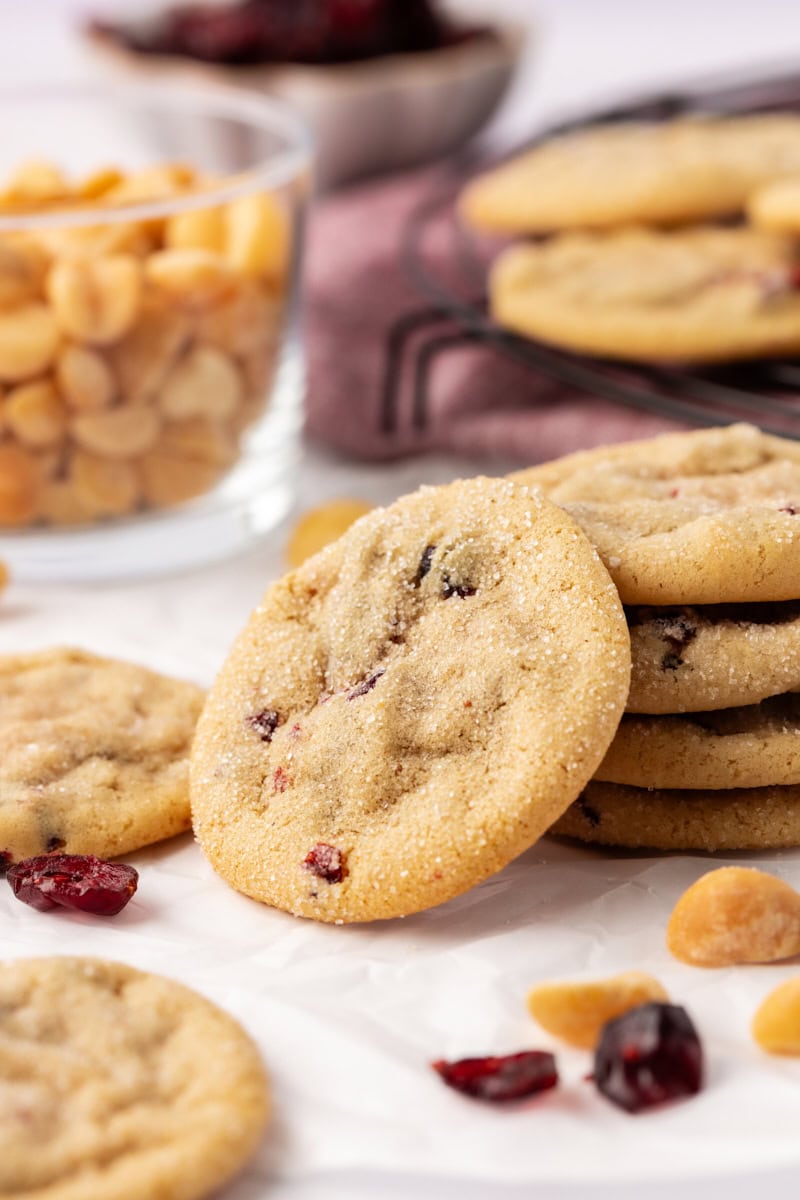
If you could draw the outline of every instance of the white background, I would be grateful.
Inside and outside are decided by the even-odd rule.
[[[353,931],[320,930],[250,904],[213,879],[189,840],[138,858],[146,887],[118,924],[100,927],[77,916],[41,917],[0,893],[0,951],[9,956],[53,951],[103,954],[172,973],[220,1000],[257,1034],[275,1076],[279,1114],[274,1135],[254,1171],[230,1193],[231,1200],[348,1200],[556,1198],[578,1200],[633,1200],[633,1196],[742,1199],[766,1188],[777,1199],[796,1195],[800,1172],[767,1170],[767,1163],[800,1162],[800,1064],[765,1063],[747,1042],[747,1019],[758,997],[791,970],[703,974],[674,966],[661,948],[662,921],[681,888],[709,865],[700,859],[605,860],[558,848],[538,850],[456,905],[392,926]],[[534,979],[584,970],[591,974],[643,963],[648,964],[697,1015],[715,1060],[707,1096],[668,1115],[627,1119],[607,1111],[571,1084],[559,1109],[533,1108],[520,1115],[488,1113],[444,1092],[426,1073],[425,1058],[542,1043],[525,1018],[520,999]],[[670,4],[627,0],[494,0],[489,10],[533,22],[526,66],[493,133],[499,139],[517,136],[558,112],[724,68],[800,65],[800,6],[787,0],[672,0]],[[10,587],[0,616],[0,652],[71,641],[208,682],[266,582],[281,570],[284,529],[244,559],[157,583],[91,589]],[[62,25],[67,0],[0,0],[0,73],[6,82],[78,76],[90,69]],[[301,508],[343,492],[382,502],[423,482],[442,481],[474,467],[437,458],[378,468],[356,467],[309,447],[298,478]],[[775,861],[774,868],[800,885],[800,863],[790,854]],[[577,1081],[582,1059],[565,1056],[566,1072]],[[488,6],[470,2],[457,7],[484,12]],[[623,1183],[633,1172],[653,1182]]]

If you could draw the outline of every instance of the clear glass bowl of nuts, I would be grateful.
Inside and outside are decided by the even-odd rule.
[[[14,90],[0,98],[0,556],[16,577],[31,579],[95,579],[158,573],[219,559],[244,548],[280,520],[289,506],[301,419],[303,372],[297,333],[297,281],[311,152],[303,126],[276,102],[221,89],[125,85]]]

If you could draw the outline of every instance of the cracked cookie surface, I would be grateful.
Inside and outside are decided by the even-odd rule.
[[[696,789],[683,790],[649,789],[593,781],[551,828],[550,833],[600,845],[622,848],[711,852],[786,848],[800,845],[800,786],[781,786],[713,791]]]
[[[257,1048],[236,1021],[203,997],[169,979],[97,959],[56,957],[0,963],[0,1195],[8,1200],[142,1200],[145,1196],[197,1200],[215,1191],[244,1165],[256,1146],[270,1110],[267,1083]]]
[[[725,428],[675,434],[578,453],[516,473],[513,478],[525,484],[541,487],[551,499],[567,508],[595,545],[619,589],[623,602],[630,605],[696,605],[798,600],[800,573],[800,444],[765,434],[753,426],[741,424]]]
[[[769,604],[737,604],[666,608],[633,607],[626,610],[631,638],[632,676],[626,711],[631,713],[674,714],[756,704],[766,698],[800,688],[800,600]]]
[[[56,851],[112,857],[179,833],[189,827],[188,756],[194,729],[203,701],[203,691],[195,685],[165,677],[138,665],[104,658],[76,649],[56,648],[35,653],[0,657],[0,848],[14,860]]]
[[[629,641],[622,611],[610,579],[584,536],[567,515],[537,494],[508,481],[476,479],[418,492],[363,518],[336,543],[270,588],[221,670],[200,721],[192,759],[192,805],[197,839],[216,869],[234,888],[289,912],[326,921],[361,921],[409,914],[447,900],[487,877],[531,845],[578,794],[609,744],[624,705],[629,675]]]

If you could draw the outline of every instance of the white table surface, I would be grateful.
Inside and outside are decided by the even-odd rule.
[[[789,0],[676,0],[647,4],[628,0],[492,0],[491,11],[533,21],[535,45],[507,105],[494,127],[495,138],[513,137],[558,112],[721,69],[800,62],[800,6]],[[0,624],[0,653],[59,642],[84,644],[100,652],[118,653],[207,683],[223,658],[225,650],[269,580],[282,570],[283,527],[250,554],[226,564],[154,582],[105,587],[11,587],[3,600]],[[473,1184],[466,1180],[421,1178],[410,1161],[408,1177],[355,1172],[274,1185],[267,1193],[276,1200],[402,1200],[413,1195],[416,1200],[503,1200],[508,1197],[616,1200],[645,1196],[658,1200],[681,1193],[684,1200],[743,1200],[765,1187],[775,1199],[797,1195],[798,1170],[677,1184],[586,1186]],[[67,0],[0,0],[0,72],[6,82],[81,75],[87,68],[61,21],[71,5]],[[423,482],[439,482],[476,470],[475,465],[441,458],[417,460],[373,468],[346,462],[320,448],[308,446],[298,474],[299,505],[303,508],[334,495],[348,494],[383,503]],[[479,0],[461,0],[463,10],[486,10]],[[241,1200],[257,1200],[256,1192],[246,1191]]]

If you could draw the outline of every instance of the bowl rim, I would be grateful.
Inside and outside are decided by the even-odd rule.
[[[0,207],[0,232],[107,225],[169,217],[185,211],[215,207],[257,191],[269,191],[308,175],[312,160],[313,138],[304,121],[285,102],[260,93],[221,85],[170,80],[161,82],[43,82],[0,87],[0,110],[20,111],[19,106],[64,98],[153,109],[160,105],[175,112],[207,113],[212,116],[225,117],[283,136],[285,145],[243,171],[218,184],[212,184],[163,199],[123,203],[107,206],[78,199],[61,207],[18,208],[4,213]]]
[[[349,62],[317,64],[283,62],[252,64],[215,63],[178,54],[137,52],[117,42],[110,34],[94,29],[84,29],[84,38],[89,47],[98,54],[126,65],[147,76],[169,71],[180,76],[215,78],[218,86],[226,85],[241,89],[257,89],[265,84],[296,80],[342,91],[364,89],[378,84],[395,86],[412,72],[417,80],[424,75],[439,77],[452,73],[461,74],[467,62],[481,67],[498,62],[512,67],[529,47],[535,31],[529,26],[513,20],[488,24],[482,35],[423,51],[397,52]]]

